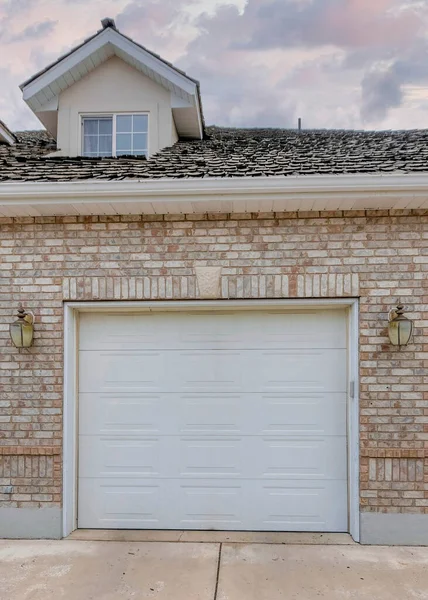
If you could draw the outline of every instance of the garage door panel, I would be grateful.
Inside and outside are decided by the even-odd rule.
[[[325,480],[339,478],[346,479],[347,463],[347,454],[343,450],[346,443],[344,436],[335,436],[327,438],[323,437],[299,438],[262,438],[260,446],[260,453],[256,460],[256,464],[260,463],[259,470],[263,478],[303,479],[316,480],[320,479]]]
[[[262,350],[210,351],[121,352],[81,352],[80,380],[79,387],[80,392],[124,393],[128,392],[141,393],[197,393],[269,392],[312,391],[344,392],[346,388],[346,353],[340,349],[310,351],[298,350],[292,351],[280,350],[274,351]]]
[[[231,353],[177,351],[152,353],[139,351],[134,353],[93,352],[83,353],[80,382],[80,392],[86,393],[91,392],[134,392],[177,393],[189,391],[211,392],[215,390],[226,392],[240,391],[244,383],[242,379],[242,361],[239,352]]]
[[[80,476],[91,478],[100,477],[127,478],[132,477],[169,479],[180,477],[184,479],[227,478],[241,481],[245,479],[285,479],[316,480],[346,478],[346,445],[344,436],[318,437],[265,437],[247,436],[197,437],[165,436],[134,439],[102,436],[98,438],[90,436],[80,436],[81,455],[85,457],[79,468]]]
[[[300,434],[312,434],[327,435],[342,434],[346,423],[346,393],[327,393],[279,393],[202,394],[163,395],[162,400],[166,410],[170,415],[171,430],[164,428],[162,433],[169,434],[174,432],[185,433],[227,434],[238,433],[249,435]]]
[[[160,519],[165,513],[165,509],[159,510],[165,500],[163,490],[159,481],[143,480],[138,479],[114,481],[109,478],[101,479],[89,479],[81,478],[79,485],[78,500],[80,509],[78,513],[79,527],[84,528],[118,528],[133,529],[138,528],[147,529],[158,528],[160,524]]]
[[[260,516],[259,529],[290,531],[324,531],[335,532],[346,531],[348,526],[347,503],[347,490],[346,481],[336,480],[303,484],[299,486],[293,485],[293,482],[286,482],[279,480],[254,489],[253,501],[259,506]]]
[[[341,392],[307,393],[293,393],[255,395],[255,401],[245,403],[251,421],[262,434],[315,435],[342,435],[346,427],[347,406],[345,393]]]
[[[142,482],[137,479],[120,480],[116,485],[109,479],[82,479],[79,494],[80,505],[85,505],[84,515],[79,515],[79,527],[92,528],[155,529],[161,527],[167,529],[257,530],[314,531],[347,531],[346,484],[342,481],[310,482],[297,486],[292,482],[273,480],[267,482],[243,481],[241,486],[232,481],[207,479],[195,481],[165,480],[149,480]]]
[[[243,471],[242,456],[245,451],[246,442],[246,438],[237,437],[210,438],[207,436],[199,439],[195,437],[189,438],[174,438],[174,441],[177,446],[176,450],[179,461],[178,470],[181,477],[185,478],[218,477],[231,477],[238,479],[243,476]]]
[[[99,350],[192,349],[240,349],[249,347],[262,348],[345,348],[346,330],[345,311],[314,310],[296,311],[273,311],[207,312],[203,311],[191,313],[143,313],[138,315],[126,314],[82,314],[80,318],[80,350]],[[339,312],[343,318],[338,318]]]
[[[162,386],[162,382],[166,379],[165,375],[168,371],[168,360],[164,353],[157,351],[139,351],[134,353],[130,351],[117,353],[112,351],[94,352],[81,352],[79,362],[79,392],[102,392],[107,393],[116,392],[159,392]]]
[[[165,529],[213,529],[224,530],[243,529],[245,521],[245,490],[232,482],[203,480],[196,482],[182,482],[178,479],[172,480],[148,480],[142,483],[137,479],[120,480],[116,486],[110,479],[83,479],[78,499],[85,505],[85,514],[79,517],[79,527],[136,529],[141,528],[155,529],[161,527]],[[121,489],[126,499],[122,503],[120,499]]]
[[[274,478],[292,480],[292,479],[311,480],[323,479],[346,478],[346,452],[343,452],[344,441],[343,437],[317,438],[306,439],[296,438],[273,438],[242,436],[244,437],[187,439],[174,438],[173,442],[167,442],[167,446],[173,448],[179,463],[177,467],[181,478],[231,478],[241,481],[245,479],[269,479]],[[166,464],[162,473],[168,473]]]
[[[171,403],[166,401],[171,396],[158,394],[132,394],[119,392],[117,393],[81,393],[79,408],[79,431],[81,435],[124,434],[132,436],[151,433],[156,434],[164,430],[165,424],[168,419]],[[171,423],[169,423],[168,431],[172,432]]]
[[[283,350],[271,351],[266,350],[257,355],[249,366],[252,370],[250,379],[255,391],[265,392],[270,391],[315,391],[344,392],[346,388],[346,354],[341,350],[327,350],[309,351],[299,350],[287,351]],[[243,373],[247,372],[244,366]]]
[[[192,482],[177,482],[174,492],[177,499],[179,512],[178,519],[180,526],[185,529],[241,529],[246,520],[244,505],[245,496],[243,487],[226,481],[214,481],[207,480],[196,484]]]
[[[126,434],[130,436],[145,434],[171,435],[184,434],[216,434],[223,435],[237,433],[252,435],[298,434],[335,435],[343,433],[346,425],[346,394],[329,392],[323,393],[294,393],[191,394],[156,394],[102,393],[81,394],[79,417],[79,432],[84,435]]]
[[[238,393],[233,394],[221,393],[203,393],[193,394],[176,394],[165,395],[165,401],[170,410],[173,417],[170,430],[165,433],[179,432],[181,434],[201,434],[214,435],[237,434],[251,431],[249,427],[248,416],[245,412],[245,403],[249,396]],[[173,406],[178,406],[178,410],[174,410]]]
[[[159,476],[162,472],[162,456],[160,448],[160,440],[154,437],[141,439],[112,437],[96,437],[79,435],[80,456],[85,458],[79,461],[79,471],[81,477],[110,477],[114,478],[127,477],[138,477],[142,479],[155,476]]]

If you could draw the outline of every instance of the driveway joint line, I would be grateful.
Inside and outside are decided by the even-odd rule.
[[[213,600],[217,600],[218,591],[219,583],[220,570],[221,564],[222,548],[223,544],[221,543],[220,542],[219,547],[218,560],[216,578],[214,594]]]

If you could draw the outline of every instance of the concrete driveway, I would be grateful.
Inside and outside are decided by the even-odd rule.
[[[115,599],[198,600],[312,600],[323,598],[330,600],[381,600],[428,599],[428,548],[392,547],[334,546],[216,543],[128,542],[65,541],[0,541],[0,598],[6,600],[111,600]]]

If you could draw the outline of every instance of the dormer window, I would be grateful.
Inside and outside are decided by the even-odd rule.
[[[82,117],[82,154],[86,157],[102,157],[119,156],[123,155],[148,156],[148,114],[141,114],[120,114],[93,116],[86,116]]]
[[[105,157],[113,155],[113,117],[100,118],[94,117],[89,118],[84,118],[82,123],[83,129],[83,156],[90,157]]]

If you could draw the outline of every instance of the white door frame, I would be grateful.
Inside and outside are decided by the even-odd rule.
[[[348,478],[349,532],[355,541],[359,541],[359,400],[358,396],[359,384],[359,348],[358,344],[359,322],[359,299],[344,299],[308,300],[300,299],[256,300],[170,301],[122,301],[100,302],[64,302],[64,388],[63,421],[63,537],[69,536],[77,527],[77,509],[78,421],[77,415],[78,407],[78,320],[80,312],[131,313],[170,311],[200,311],[260,310],[277,309],[285,311],[298,308],[312,308],[321,309],[348,308],[348,421],[347,425],[348,445]]]

